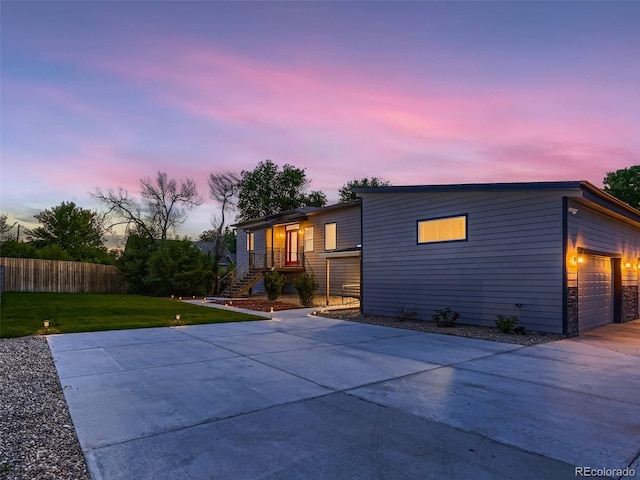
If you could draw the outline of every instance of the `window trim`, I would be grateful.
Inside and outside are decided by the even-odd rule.
[[[337,222],[328,222],[324,224],[324,251],[332,251],[337,250]],[[327,227],[330,225],[334,225],[334,233],[333,238],[334,244],[333,248],[327,248]]]
[[[442,216],[437,217],[425,218],[417,220],[416,225],[416,239],[417,245],[425,245],[447,243],[466,242],[469,240],[468,219],[468,213],[459,214]],[[449,219],[456,219],[459,218],[464,218],[465,232],[465,238],[460,238],[443,240],[427,241],[420,241],[420,224],[424,222],[428,222]]]

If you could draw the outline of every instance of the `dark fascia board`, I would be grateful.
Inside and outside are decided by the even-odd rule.
[[[563,181],[559,182],[529,182],[507,183],[487,183],[465,184],[427,185],[392,186],[378,187],[356,187],[351,190],[356,194],[365,193],[428,193],[451,192],[478,191],[510,191],[533,190],[569,190],[573,189],[578,190],[584,182],[580,181]]]
[[[259,218],[237,223],[231,226],[238,228],[249,230],[253,230],[270,227],[279,224],[306,220],[310,216],[334,210],[360,205],[360,200],[358,200],[329,205],[324,207],[303,207],[299,209],[292,210]]]
[[[332,211],[337,210],[354,207],[359,207],[361,204],[361,199],[351,201],[334,204],[324,207],[319,208],[309,213],[309,216],[313,216],[321,214]]]
[[[583,197],[587,200],[607,209],[608,210],[623,216],[636,223],[640,223],[640,211],[609,194],[589,182],[584,181],[581,186],[583,193]]]

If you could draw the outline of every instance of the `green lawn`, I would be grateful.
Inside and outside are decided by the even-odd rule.
[[[42,323],[46,318],[51,322],[47,333],[63,333],[172,326],[176,324],[176,314],[181,314],[180,324],[201,324],[253,320],[258,320],[260,317],[220,309],[188,304],[175,300],[134,295],[42,293],[29,293],[5,292],[0,295],[0,338],[16,337],[46,333]]]

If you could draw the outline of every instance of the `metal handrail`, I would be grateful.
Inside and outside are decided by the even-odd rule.
[[[238,265],[236,265],[234,269],[229,272],[218,281],[218,286],[223,285],[226,280],[233,275],[235,277],[236,273],[240,267],[247,266],[247,273],[254,269],[259,259],[263,259],[263,264],[262,269],[264,269],[265,265],[264,261],[266,260],[265,253],[262,254],[250,254],[249,258],[244,262]],[[219,296],[220,291],[216,292]]]

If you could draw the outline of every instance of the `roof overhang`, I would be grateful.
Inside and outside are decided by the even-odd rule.
[[[262,229],[284,224],[298,222],[308,220],[309,217],[336,210],[360,206],[360,200],[354,201],[335,204],[324,207],[304,207],[297,209],[270,215],[237,223],[231,226],[248,231]]]
[[[419,185],[372,187],[356,187],[351,190],[358,195],[379,194],[424,193],[447,193],[477,191],[519,191],[526,192],[551,190],[560,192],[579,202],[590,204],[603,213],[634,224],[640,224],[640,211],[623,202],[587,181],[562,181],[558,182],[537,182],[503,183],[459,184],[443,185]]]

